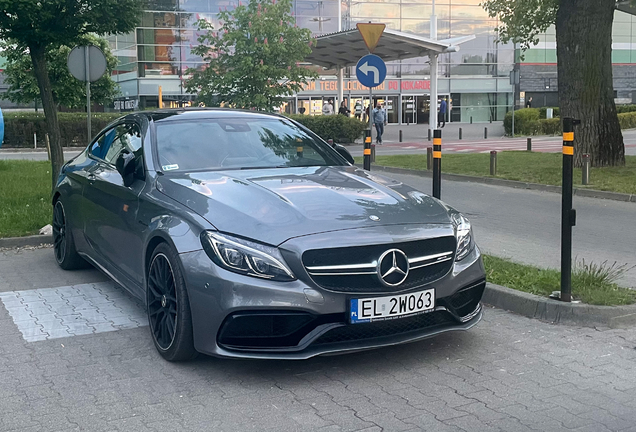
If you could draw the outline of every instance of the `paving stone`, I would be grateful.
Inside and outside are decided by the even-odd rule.
[[[9,292],[3,274],[0,279],[4,291],[0,295],[0,431],[14,429],[22,431],[85,430],[96,431],[119,430],[311,431],[360,430],[488,431],[541,432],[631,430],[636,422],[636,342],[635,330],[586,329],[548,324],[487,307],[483,322],[468,332],[458,332],[407,345],[342,356],[322,357],[296,362],[220,360],[201,356],[195,361],[173,364],[164,361],[156,352],[149,336],[144,310],[138,301],[110,282],[69,285],[47,288],[31,274],[28,286],[18,282]],[[29,291],[28,300],[43,307],[32,317],[17,293]],[[61,325],[76,336],[45,340],[50,337],[64,336],[62,332],[49,335],[43,327]],[[27,343],[20,328],[23,324],[32,331],[30,340],[44,339]],[[43,275],[37,277],[62,280],[64,276]],[[11,311],[23,319],[15,321]],[[82,307],[75,311],[73,301]]]

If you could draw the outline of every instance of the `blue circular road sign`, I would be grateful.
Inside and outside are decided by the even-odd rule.
[[[366,87],[376,87],[383,83],[386,77],[387,71],[385,62],[377,55],[369,54],[361,58],[356,65],[356,75],[359,82]]]

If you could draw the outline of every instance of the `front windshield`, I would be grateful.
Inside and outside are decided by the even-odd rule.
[[[163,171],[185,171],[262,168],[323,166],[346,165],[343,160],[323,143],[319,142],[293,123],[285,119],[271,118],[246,119],[242,118],[225,118],[190,121],[178,121],[157,125],[157,148],[161,166]]]

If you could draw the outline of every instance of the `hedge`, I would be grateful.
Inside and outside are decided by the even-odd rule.
[[[4,112],[5,132],[3,148],[33,148],[33,138],[35,132],[37,135],[38,147],[44,147],[47,130],[45,118],[43,114],[31,112]],[[350,143],[361,137],[362,133],[369,125],[354,118],[340,115],[323,116],[291,115],[290,117],[308,128],[325,140],[332,139],[336,142]],[[63,147],[85,147],[88,142],[86,123],[86,113],[58,113],[62,143]],[[92,130],[94,135],[115,119],[122,116],[118,113],[92,113]]]
[[[619,114],[623,113],[636,112],[636,105],[617,105],[616,107],[618,115]]]
[[[627,112],[619,114],[618,113],[619,124],[620,122],[621,129],[627,129],[636,128],[636,112]]]
[[[47,130],[45,118],[43,114],[31,112],[4,112],[5,134],[2,148],[31,148],[34,146],[33,137],[35,132],[37,135],[38,147],[45,147],[45,137]],[[62,143],[63,147],[85,147],[88,143],[86,113],[58,113]],[[118,113],[93,113],[92,118],[92,130],[95,135],[108,124],[122,115]]]
[[[538,135],[541,131],[541,127],[539,123],[540,117],[540,113],[538,108],[524,108],[515,111],[515,135]],[[511,135],[512,129],[512,112],[510,111],[504,116],[504,126],[506,135]]]
[[[515,135],[561,135],[561,123],[560,118],[544,119],[537,118],[540,114],[539,109],[529,108],[515,111]],[[617,115],[622,129],[636,128],[636,111],[628,111]],[[508,112],[505,117],[504,122],[504,126],[506,135],[510,136],[512,128],[512,113]],[[636,105],[632,106],[636,109]]]
[[[356,139],[360,138],[364,130],[368,127],[368,123],[363,122],[353,117],[349,117],[342,115],[311,116],[307,115],[289,115],[290,118],[300,123],[312,131],[325,140],[333,139],[334,142],[345,143],[353,143]]]

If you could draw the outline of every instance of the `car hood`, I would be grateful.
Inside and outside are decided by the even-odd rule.
[[[344,167],[307,167],[214,171],[190,173],[170,173],[158,178],[159,190],[202,216],[220,231],[234,234],[277,246],[290,238],[324,232],[396,224],[450,224],[448,209],[437,200],[394,180],[352,166]]]

